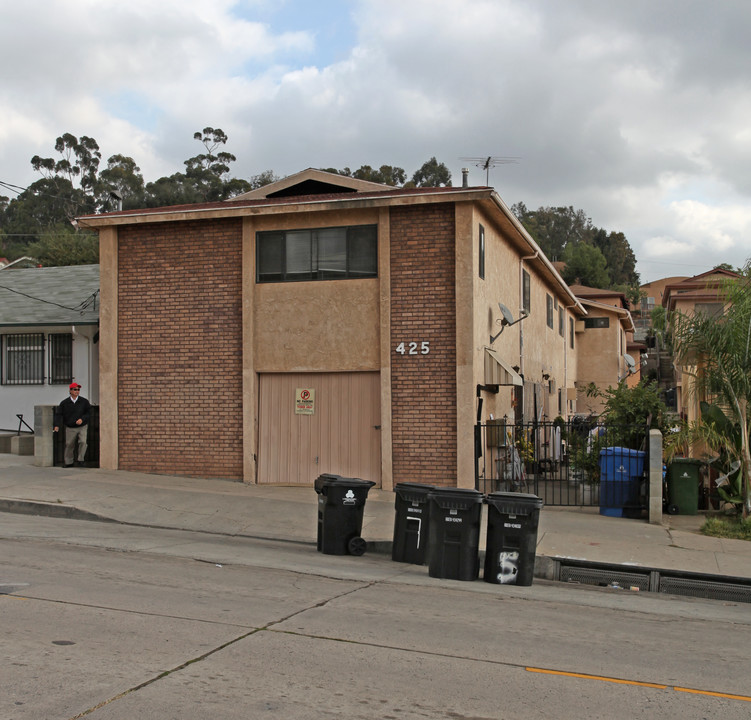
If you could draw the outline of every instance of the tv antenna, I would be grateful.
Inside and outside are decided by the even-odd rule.
[[[485,157],[462,157],[460,160],[471,162],[486,171],[486,185],[489,186],[489,171],[490,169],[502,164],[512,164],[518,162],[519,157],[509,156],[489,156]]]

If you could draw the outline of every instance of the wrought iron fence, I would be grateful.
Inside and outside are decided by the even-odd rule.
[[[595,418],[576,417],[571,420],[520,424],[509,423],[504,420],[492,420],[475,425],[475,487],[482,492],[528,492],[541,497],[547,506],[598,506],[606,510],[605,514],[638,515],[647,504],[645,496],[645,470],[648,466],[648,429],[644,426],[619,426],[601,423]]]

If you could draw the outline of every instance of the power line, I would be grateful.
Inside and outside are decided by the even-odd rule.
[[[93,293],[75,307],[71,307],[30,295],[12,288],[6,286],[0,285],[0,289],[3,289],[13,293],[18,294],[29,299],[48,304],[70,311],[83,313],[87,309],[96,302],[96,299],[100,291],[98,290]]]

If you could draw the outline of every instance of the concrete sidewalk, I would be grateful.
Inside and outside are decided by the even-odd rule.
[[[81,468],[45,468],[33,466],[34,457],[0,454],[0,511],[119,522],[128,524],[308,543],[316,543],[317,525],[317,495],[312,488],[256,486],[216,479],[200,479]],[[664,516],[665,525],[650,525],[646,521],[599,516],[597,508],[545,508],[541,511],[537,551],[539,558],[566,558],[605,564],[629,565],[675,571],[751,579],[751,542],[706,537],[698,533],[704,516]],[[368,541],[370,551],[390,552],[394,523],[394,493],[371,489],[365,506],[362,536]],[[484,549],[485,528],[481,533],[481,549]]]

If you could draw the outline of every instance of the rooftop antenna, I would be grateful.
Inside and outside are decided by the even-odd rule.
[[[489,169],[501,164],[510,164],[518,162],[519,157],[507,156],[488,156],[486,157],[462,157],[461,160],[471,162],[486,171],[486,186],[489,186]]]

